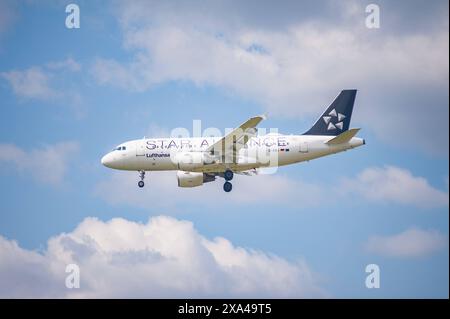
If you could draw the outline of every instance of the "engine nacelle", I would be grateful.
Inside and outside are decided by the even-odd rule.
[[[197,172],[177,171],[177,175],[178,185],[180,187],[195,187],[203,185],[203,183],[211,182],[215,180],[216,176],[212,174]]]
[[[178,186],[181,187],[195,187],[203,185],[204,179],[204,174],[200,172],[194,172],[178,171],[177,174]]]

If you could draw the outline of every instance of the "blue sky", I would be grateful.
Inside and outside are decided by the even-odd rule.
[[[381,2],[381,29],[367,29],[364,24],[366,1],[350,1],[343,4],[335,1],[270,3],[236,2],[160,2],[80,1],[81,29],[66,29],[65,1],[24,2],[0,1],[0,94],[2,114],[0,129],[0,186],[2,197],[0,227],[0,297],[44,296],[87,297],[154,297],[239,296],[371,298],[428,297],[448,298],[448,132],[448,1]],[[233,193],[225,195],[219,182],[192,189],[177,189],[175,172],[147,174],[145,190],[137,189],[138,173],[110,171],[99,164],[102,155],[124,140],[169,133],[175,127],[192,128],[192,120],[201,119],[203,127],[230,128],[258,113],[269,115],[262,127],[279,129],[281,133],[303,134],[343,87],[359,89],[351,126],[360,128],[367,145],[356,150],[279,169],[276,175],[235,178]],[[81,289],[69,290],[64,287],[65,265],[71,262],[81,265]],[[365,266],[374,263],[381,267],[381,288],[365,288]],[[157,278],[177,278],[177,286]]]

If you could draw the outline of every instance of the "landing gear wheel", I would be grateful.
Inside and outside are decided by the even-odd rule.
[[[225,181],[223,188],[225,192],[230,192],[232,189],[232,185],[231,183],[227,181],[226,183]]]
[[[227,181],[231,181],[233,179],[234,173],[230,170],[225,170],[224,175],[224,179]]]
[[[142,181],[140,181],[139,180],[138,185],[140,188],[144,187],[144,182]]]

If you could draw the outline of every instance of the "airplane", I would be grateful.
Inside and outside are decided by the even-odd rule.
[[[355,148],[366,144],[365,140],[356,136],[360,129],[356,128],[349,129],[350,122],[357,90],[342,90],[332,103],[318,119],[312,127],[301,135],[284,135],[276,133],[271,133],[263,135],[258,134],[257,126],[266,117],[262,116],[252,117],[224,137],[158,138],[146,138],[124,142],[102,157],[101,162],[106,167],[119,170],[135,171],[139,172],[138,187],[143,188],[144,184],[145,173],[149,171],[162,171],[173,170],[177,172],[178,187],[197,187],[209,182],[215,181],[218,176],[225,179],[223,190],[229,193],[232,189],[231,181],[235,174],[250,175],[257,175],[260,169],[282,166],[311,160]]]

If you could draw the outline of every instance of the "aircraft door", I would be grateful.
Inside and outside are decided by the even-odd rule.
[[[145,153],[146,149],[144,140],[138,140],[140,141],[136,141],[136,156],[145,156]]]
[[[307,153],[308,151],[308,143],[306,142],[300,142],[300,150],[298,150],[302,153]]]

